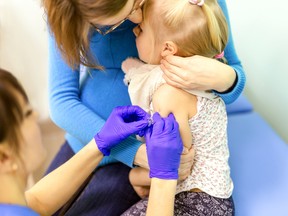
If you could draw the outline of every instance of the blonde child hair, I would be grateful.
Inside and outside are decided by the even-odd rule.
[[[154,45],[161,42],[166,39],[171,40],[177,45],[178,49],[177,56],[187,57],[193,55],[199,55],[212,58],[223,51],[228,41],[228,26],[224,15],[216,0],[206,0],[202,6],[195,4],[188,0],[169,0],[161,1],[147,0],[147,1],[143,9],[143,18],[144,22],[148,22],[154,33]]]

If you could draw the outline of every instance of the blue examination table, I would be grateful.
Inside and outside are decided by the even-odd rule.
[[[269,125],[258,113],[254,111],[252,106],[243,95],[237,101],[232,104],[227,106],[228,118],[228,136],[230,153],[230,157],[229,161],[231,169],[231,174],[234,184],[233,196],[235,204],[236,216],[288,216],[288,144],[283,141]]]

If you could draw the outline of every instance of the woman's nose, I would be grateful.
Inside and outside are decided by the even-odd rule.
[[[40,115],[38,111],[33,110],[33,115],[36,121],[39,121],[40,117]]]
[[[142,22],[142,10],[140,7],[137,11],[136,10],[134,14],[133,12],[133,14],[129,16],[129,19],[132,23],[133,22],[137,24],[141,22]]]
[[[140,28],[138,24],[137,26],[133,28],[133,32],[136,37],[138,37],[138,36],[140,32]]]

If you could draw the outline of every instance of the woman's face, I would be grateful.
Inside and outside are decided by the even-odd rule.
[[[142,4],[146,1],[140,0],[128,0],[125,6],[117,15],[112,17],[108,17],[104,19],[101,20],[97,20],[96,22],[91,21],[96,25],[105,26],[111,26],[116,25],[122,21],[123,20],[129,19],[131,21],[135,23],[140,23],[142,20],[142,9],[140,6],[140,4]]]
[[[30,105],[29,105],[19,93],[18,97],[23,111],[24,118],[20,128],[23,140],[21,140],[19,153],[22,164],[23,163],[25,174],[29,174],[35,171],[44,161],[46,157],[46,150],[43,145],[41,133],[40,128],[38,122],[38,113],[34,111]]]

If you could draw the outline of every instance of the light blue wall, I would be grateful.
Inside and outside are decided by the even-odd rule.
[[[235,1],[227,0],[228,7],[231,21],[234,40],[237,50],[247,74],[247,85],[245,90],[245,94],[255,107],[255,110],[261,114],[284,140],[288,143],[288,52],[288,2],[285,0],[272,1],[264,0],[251,1],[247,0]]]

